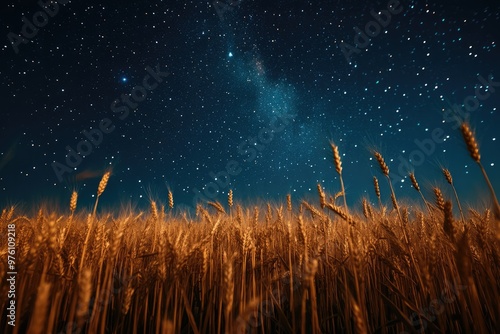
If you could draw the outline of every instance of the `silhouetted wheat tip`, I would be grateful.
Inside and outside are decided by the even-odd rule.
[[[103,176],[98,186],[97,197],[101,196],[105,189],[107,185],[111,172],[109,171],[107,171]]]
[[[433,190],[434,193],[436,198],[436,205],[439,209],[444,210],[445,208],[445,203],[443,195],[439,187],[434,187]]]
[[[381,196],[379,184],[377,177],[374,176],[373,179],[374,186],[375,192],[377,197],[380,198]]]
[[[419,192],[420,192],[420,188],[415,176],[414,173],[410,173],[409,176],[409,177],[414,188]]]
[[[78,193],[75,191],[73,191],[70,200],[70,210],[72,214],[76,209],[77,205]]]
[[[461,132],[465,142],[470,155],[475,162],[479,163],[480,161],[480,156],[478,144],[475,138],[474,134],[467,123],[463,122],[461,126]]]
[[[388,166],[385,162],[384,158],[383,157],[379,152],[375,151],[374,150],[373,154],[378,162],[380,167],[383,174],[387,176],[389,175],[389,170]]]
[[[291,196],[289,193],[287,196],[287,209],[288,211],[292,211],[292,201]]]
[[[451,185],[453,182],[452,176],[449,170],[445,168],[442,169],[443,174],[445,177],[448,183]]]
[[[336,169],[337,173],[340,174],[342,173],[342,167],[341,160],[338,148],[334,143],[330,143],[334,158],[334,162]]]

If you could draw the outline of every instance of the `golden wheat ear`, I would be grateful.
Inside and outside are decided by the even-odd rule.
[[[460,129],[465,143],[471,157],[478,165],[488,186],[493,203],[493,211],[496,219],[500,221],[500,205],[496,196],[494,189],[484,168],[480,160],[481,156],[479,150],[479,146],[476,139],[474,132],[470,128],[469,123],[463,122]]]
[[[446,168],[442,168],[442,172],[445,178],[448,183],[452,188],[454,193],[461,216],[462,222],[465,223],[465,219],[463,213],[462,207],[459,199],[458,194],[454,185],[452,176],[450,171]]]
[[[420,195],[425,205],[430,214],[432,215],[432,212],[427,201],[424,196],[418,183],[414,173],[410,171],[409,176],[409,177],[414,188]]]
[[[391,194],[391,199],[393,206],[397,213],[400,221],[403,222],[399,207],[394,190],[389,174],[389,168],[380,152],[376,151],[372,151],[372,153],[377,161],[381,170],[381,171],[385,176],[387,179],[390,188]]]
[[[99,198],[102,194],[106,188],[108,182],[111,175],[111,171],[108,171],[104,173],[103,177],[102,177],[98,186],[96,201],[94,206],[93,215],[95,216],[97,208]]]
[[[330,145],[332,150],[334,163],[336,170],[336,171],[339,175],[341,190],[343,198],[345,211],[348,212],[348,207],[347,207],[345,191],[343,179],[342,174],[342,164],[338,146],[334,144],[336,143],[330,142]]]

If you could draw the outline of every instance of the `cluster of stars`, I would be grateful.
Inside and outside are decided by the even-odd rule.
[[[368,151],[376,146],[383,152],[393,171],[398,169],[400,156],[407,158],[419,148],[414,142],[429,139],[436,128],[442,128],[444,138],[422,164],[411,166],[416,175],[430,183],[440,179],[440,165],[445,165],[455,174],[457,190],[464,193],[464,199],[474,200],[474,194],[466,189],[481,190],[476,184],[480,176],[469,159],[458,131],[443,119],[443,111],[455,104],[463,106],[464,98],[476,90],[478,74],[500,82],[500,68],[497,30],[500,26],[500,5],[493,3],[472,3],[462,6],[423,3],[416,1],[402,2],[403,9],[369,45],[347,62],[339,46],[342,41],[351,40],[355,30],[370,20],[371,5],[349,2],[243,1],[222,19],[210,3],[191,1],[175,4],[163,0],[139,4],[100,4],[74,3],[62,9],[29,43],[20,45],[17,55],[6,38],[0,46],[4,122],[0,147],[0,195],[3,201],[34,201],[43,198],[66,198],[74,187],[79,188],[81,201],[91,200],[101,172],[110,166],[114,169],[107,193],[110,206],[130,199],[144,206],[150,194],[163,198],[167,193],[166,181],[174,193],[177,203],[191,204],[195,189],[201,189],[231,160],[240,161],[242,169],[220,193],[233,189],[236,198],[281,200],[290,192],[296,198],[315,195],[315,185],[319,182],[333,193],[339,190],[328,142],[332,140],[339,144],[344,167],[344,179],[349,202],[356,203],[363,196],[373,197],[370,179],[379,172]],[[59,183],[50,166],[53,161],[65,159],[66,146],[83,139],[82,130],[98,127],[101,120],[110,116],[110,104],[118,96],[128,93],[141,82],[145,68],[157,64],[169,69],[170,75],[160,87],[149,93],[145,101],[74,170],[74,175],[89,175],[81,180],[73,176]],[[500,88],[493,87],[496,91],[471,114],[469,121],[477,131],[483,157],[494,186],[500,188],[498,168],[498,107]],[[251,143],[259,154],[249,163],[244,163],[244,146],[275,118],[289,114],[293,119],[265,145],[262,140]],[[20,31],[24,14],[38,9],[9,3],[2,13],[2,24],[7,31]],[[403,174],[395,188],[404,196],[414,196]]]

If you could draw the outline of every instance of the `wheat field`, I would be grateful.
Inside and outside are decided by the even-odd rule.
[[[1,235],[7,235],[8,226],[15,225],[17,278],[16,285],[16,327],[8,325],[8,293],[6,261],[0,262],[2,316],[0,330],[6,333],[319,333],[500,333],[500,236],[499,232],[500,212],[494,191],[482,166],[478,146],[468,124],[463,124],[461,131],[471,157],[483,172],[486,190],[493,200],[490,207],[473,209],[460,202],[450,170],[443,168],[443,176],[455,197],[447,198],[443,189],[435,186],[431,197],[426,198],[414,173],[408,174],[416,194],[414,204],[399,203],[390,178],[390,170],[380,151],[371,152],[380,166],[380,178],[374,177],[373,184],[368,184],[378,201],[374,204],[364,197],[358,207],[348,207],[345,197],[340,149],[332,142],[333,162],[340,181],[340,193],[331,194],[319,183],[317,201],[294,199],[289,195],[280,202],[250,206],[238,201],[237,194],[229,191],[226,203],[212,202],[198,204],[195,217],[174,213],[174,195],[170,191],[164,205],[160,199],[151,200],[149,211],[141,212],[124,209],[119,212],[98,212],[98,203],[104,193],[111,173],[105,173],[97,187],[97,199],[93,211],[78,210],[78,192],[73,192],[68,209],[57,212],[42,207],[35,216],[25,215],[14,207],[3,208],[0,219]],[[391,191],[387,194],[380,193],[380,182],[387,182]],[[7,258],[8,246],[1,242],[0,253],[3,259]]]

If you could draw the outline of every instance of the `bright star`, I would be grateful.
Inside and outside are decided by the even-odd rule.
[[[126,82],[129,80],[125,77],[122,77],[121,80],[124,84]]]
[[[234,57],[233,56],[232,52],[229,52],[228,56],[230,57]]]

